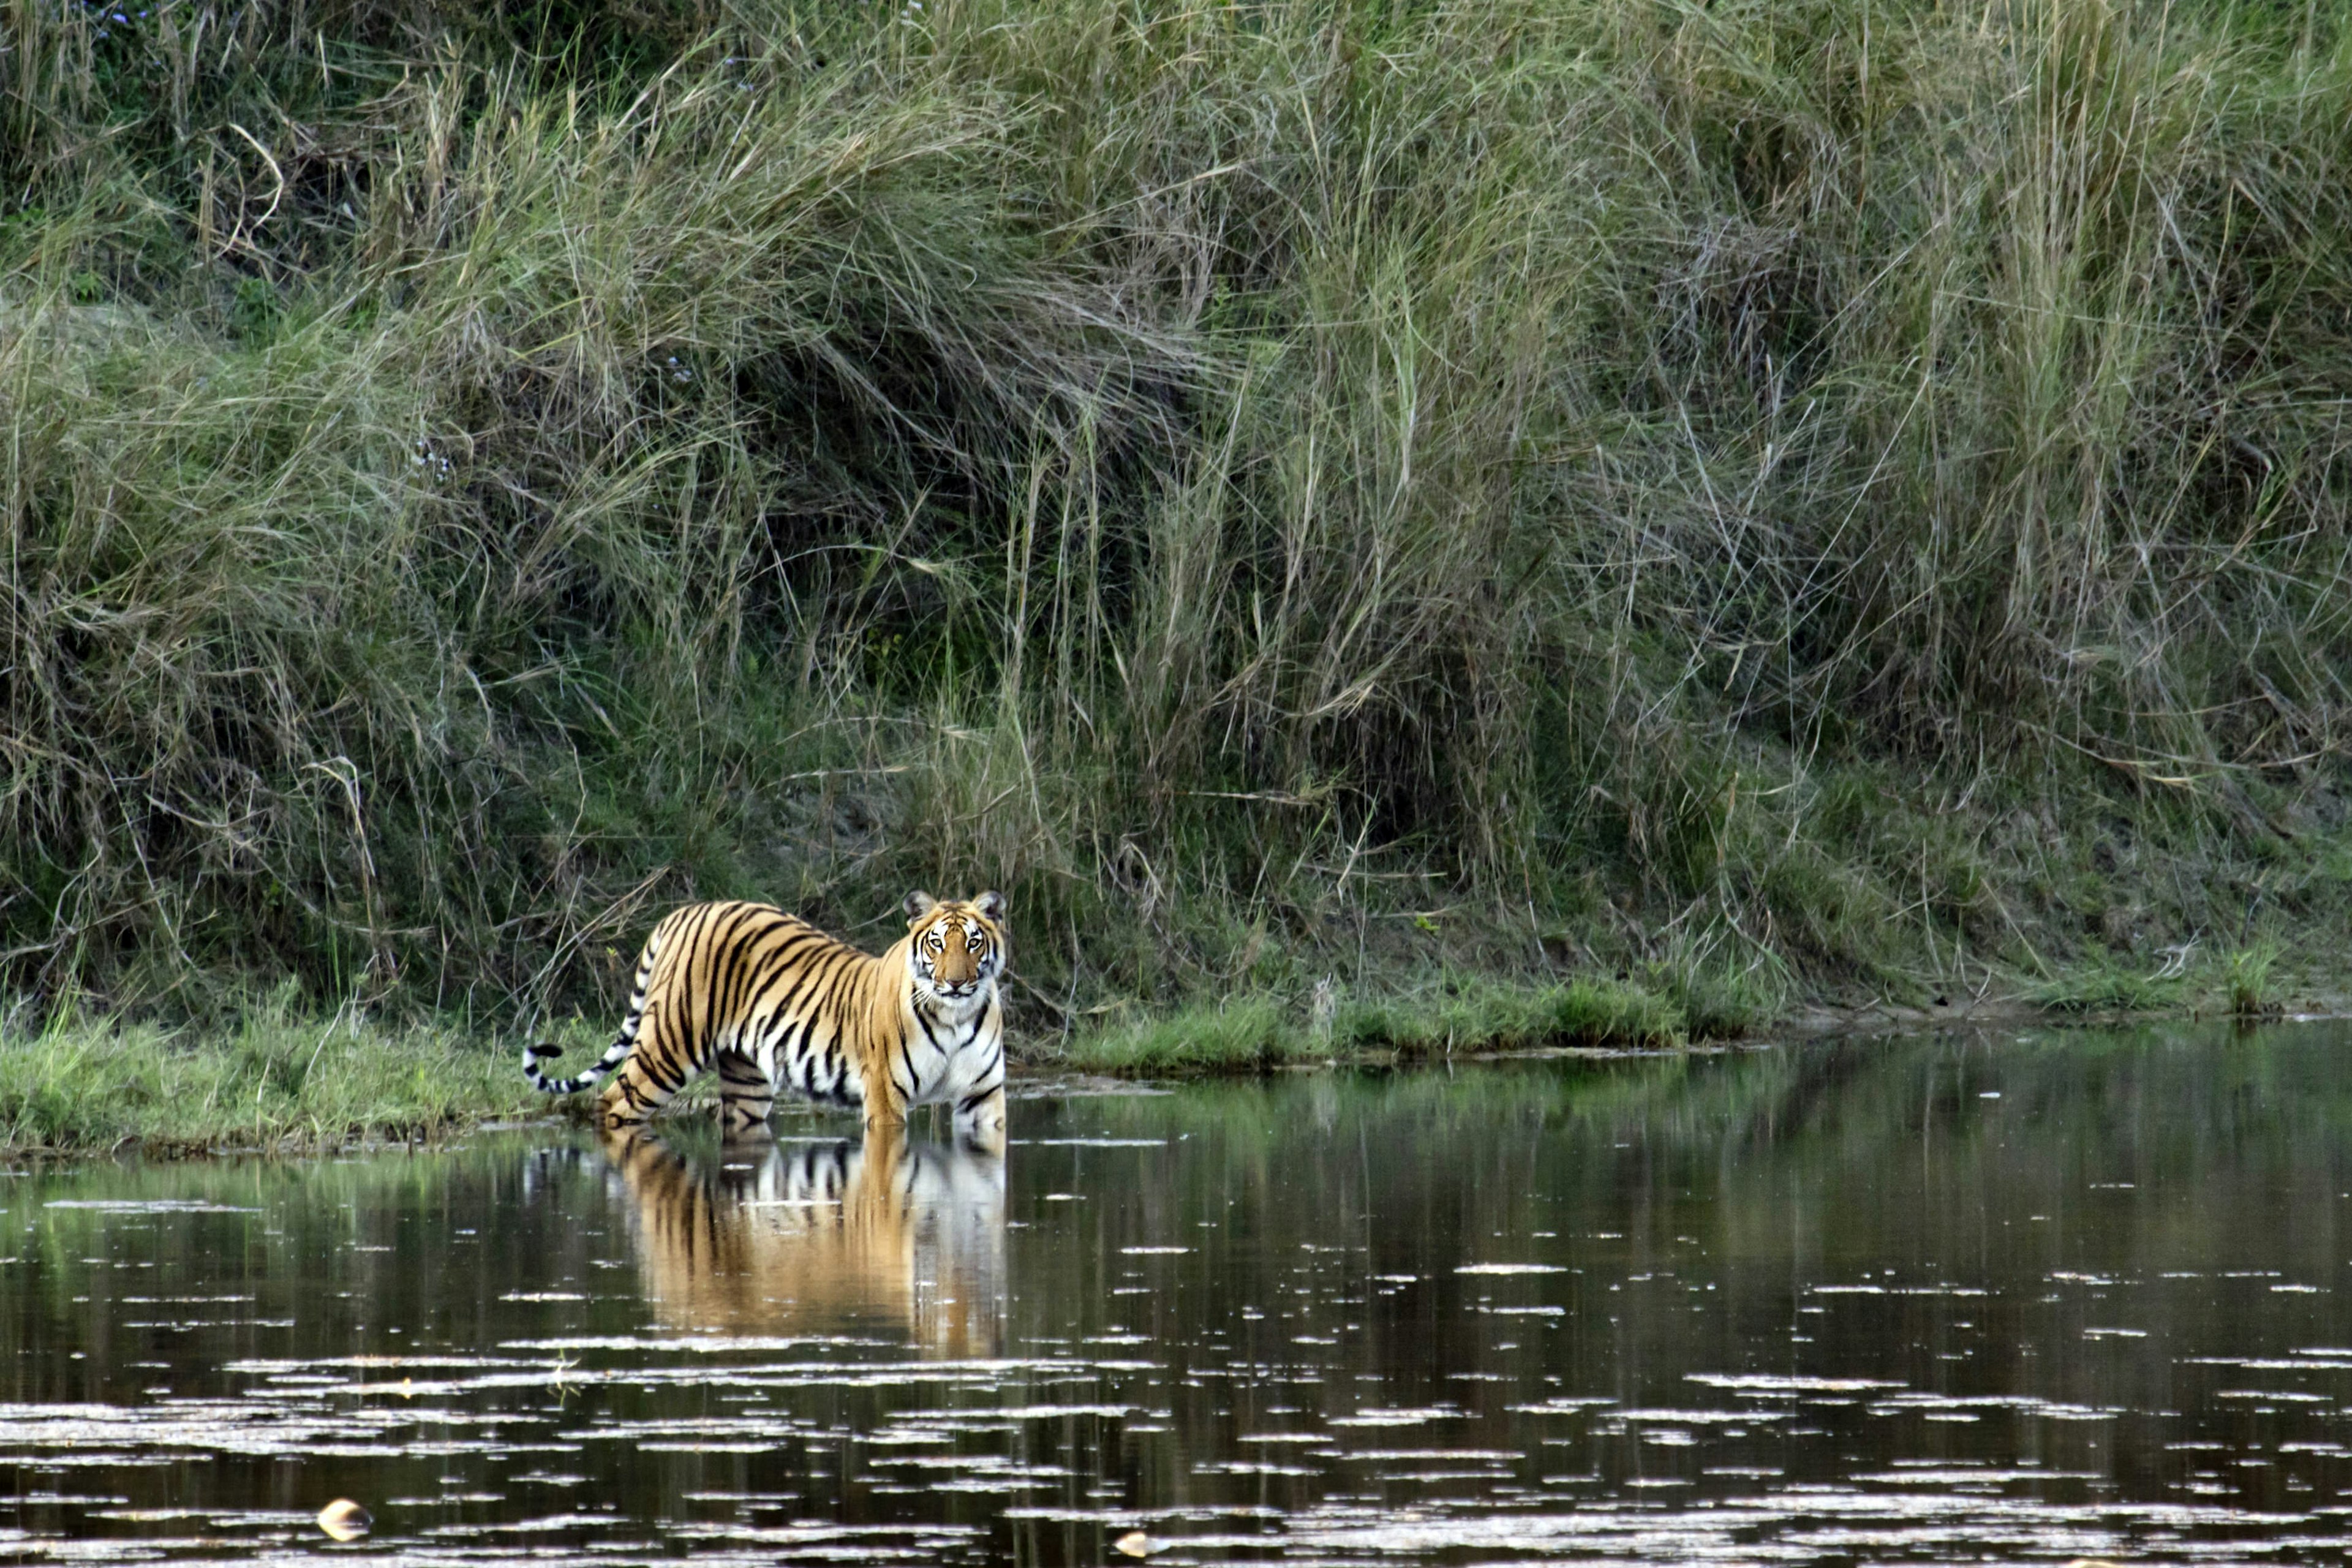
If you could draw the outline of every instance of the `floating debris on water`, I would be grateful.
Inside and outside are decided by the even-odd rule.
[[[331,1538],[342,1542],[353,1541],[367,1534],[373,1524],[373,1516],[365,1508],[348,1499],[338,1499],[324,1507],[318,1515],[318,1527]]]

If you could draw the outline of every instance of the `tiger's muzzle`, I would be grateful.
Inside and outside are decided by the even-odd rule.
[[[961,1001],[978,995],[992,977],[988,966],[974,955],[951,950],[921,965],[922,977],[933,994],[944,1000]]]

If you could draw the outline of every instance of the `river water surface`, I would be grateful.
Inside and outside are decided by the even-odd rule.
[[[1153,1092],[1037,1089],[1013,1105],[1013,1145],[1002,1162],[928,1141],[861,1148],[838,1119],[783,1119],[772,1146],[725,1147],[698,1126],[619,1144],[559,1128],[485,1134],[454,1149],[324,1160],[53,1167],[0,1173],[0,1552],[11,1561],[257,1561],[330,1552],[415,1561],[1103,1563],[1139,1545],[1160,1562],[1496,1563],[1563,1558],[1724,1563],[2340,1560],[2352,1537],[2352,1028],[2312,1024],[2254,1032],[2036,1032],[1793,1046],[1704,1056],[1519,1060],[1388,1076],[1325,1073]],[[313,1519],[336,1496],[373,1510],[372,1535],[332,1543]]]

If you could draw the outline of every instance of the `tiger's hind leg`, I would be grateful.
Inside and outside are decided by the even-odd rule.
[[[662,1018],[650,1013],[643,1019],[635,1047],[612,1077],[600,1099],[599,1122],[607,1129],[627,1128],[644,1122],[677,1092],[698,1066],[690,1060],[672,1062]]]
[[[774,1099],[774,1089],[770,1079],[751,1056],[737,1051],[725,1051],[717,1056],[717,1067],[721,1081],[719,1115],[722,1136],[729,1139],[757,1137],[766,1133]]]
[[[664,1089],[651,1076],[634,1073],[626,1063],[599,1098],[598,1121],[604,1129],[616,1131],[635,1127],[646,1121],[674,1095],[674,1089]]]

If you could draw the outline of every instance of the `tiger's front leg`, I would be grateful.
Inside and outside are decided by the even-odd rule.
[[[903,1135],[908,1101],[886,1064],[867,1068],[862,1077],[862,1104],[865,1135],[870,1139],[879,1133]]]
[[[957,1135],[962,1142],[981,1152],[1001,1156],[1004,1152],[1006,1141],[1005,1095],[1001,1084],[968,1097],[958,1103],[954,1119]]]

